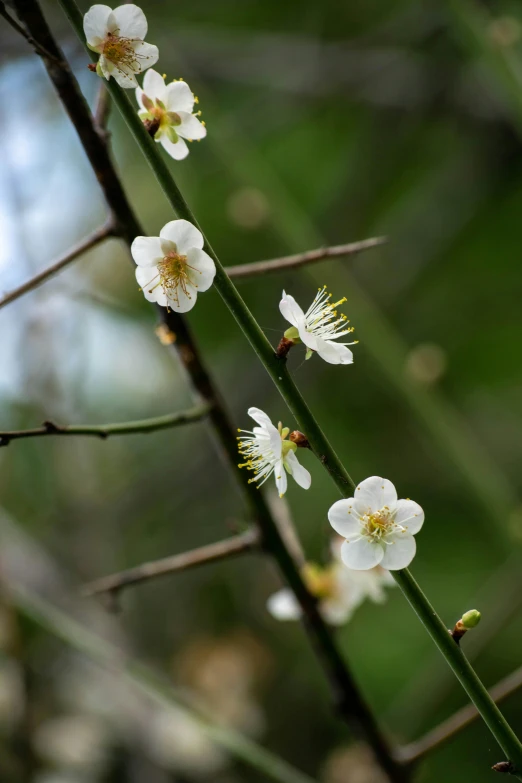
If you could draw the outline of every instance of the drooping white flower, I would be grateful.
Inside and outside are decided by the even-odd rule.
[[[289,428],[283,428],[281,422],[276,429],[266,413],[255,407],[250,407],[247,413],[259,424],[252,431],[238,430],[246,434],[239,437],[239,452],[247,461],[239,465],[253,471],[255,475],[250,481],[254,482],[259,481],[259,487],[274,473],[276,485],[281,498],[287,490],[287,481],[286,472],[292,475],[297,484],[307,490],[311,483],[310,473],[300,464],[295,453],[297,449],[296,444],[286,439],[290,431]]]
[[[332,561],[324,567],[308,562],[302,571],[302,576],[309,590],[319,601],[319,608],[326,621],[333,625],[342,625],[350,619],[354,612],[367,598],[377,603],[383,603],[386,599],[385,587],[394,585],[395,583],[389,572],[380,566],[364,571],[348,569],[342,562],[340,556],[341,542],[337,539],[332,545]],[[283,621],[301,619],[301,609],[293,591],[288,588],[283,588],[268,598],[267,608],[275,618]]]
[[[204,125],[193,112],[194,103],[197,101],[186,83],[181,80],[165,84],[165,78],[151,68],[145,75],[143,83],[143,89],[137,88],[136,93],[137,101],[142,110],[138,114],[143,121],[160,123],[154,135],[155,141],[161,143],[167,153],[177,160],[185,158],[190,152],[185,140],[193,141],[206,137],[206,129]]]
[[[181,313],[187,312],[195,305],[198,293],[208,290],[212,284],[216,271],[214,262],[203,249],[204,241],[201,232],[188,221],[180,219],[168,222],[162,229],[159,237],[138,237],[132,242],[131,253],[137,265],[135,274],[146,299]]]
[[[324,287],[320,288],[314,300],[305,314],[292,296],[287,294],[283,291],[282,299],[279,306],[281,314],[297,330],[299,338],[308,348],[307,357],[311,356],[311,352],[317,352],[322,359],[331,364],[353,364],[353,352],[346,346],[356,344],[357,340],[350,343],[338,343],[334,342],[345,335],[353,332],[353,327],[346,327],[348,321],[343,314],[338,315],[335,308],[345,302],[345,297],[335,303],[330,302],[331,296]]]
[[[336,532],[345,539],[341,549],[342,560],[348,568],[360,570],[370,569],[379,564],[388,570],[399,570],[407,567],[415,556],[416,546],[414,536],[422,527],[424,520],[424,513],[421,507],[414,501],[407,499],[398,500],[395,487],[389,480],[374,476],[366,479],[357,486],[354,498],[340,500],[333,504],[328,513],[330,523]]]
[[[145,15],[139,7],[133,4],[122,5],[113,10],[105,5],[98,4],[92,6],[84,16],[84,30],[89,48],[100,54],[96,71],[108,80],[113,76],[119,85],[124,88],[137,87],[136,75],[155,64],[159,55],[157,47],[144,41],[148,26]]]

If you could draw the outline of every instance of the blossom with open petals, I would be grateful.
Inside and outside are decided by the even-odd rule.
[[[198,293],[208,290],[212,284],[216,271],[214,262],[203,249],[204,241],[201,232],[188,221],[181,219],[168,222],[162,229],[159,237],[138,237],[132,242],[131,253],[136,264],[136,277],[146,299],[181,313],[187,312],[195,305]]]
[[[366,479],[357,486],[353,498],[340,500],[333,504],[328,513],[330,523],[336,532],[345,539],[341,549],[342,560],[348,568],[359,570],[369,569],[379,564],[389,570],[399,570],[407,567],[415,556],[416,546],[414,536],[422,527],[424,520],[424,513],[421,507],[414,501],[407,499],[398,500],[395,487],[389,480],[374,476]]]
[[[395,583],[389,572],[379,565],[367,571],[353,570],[345,567],[340,558],[340,547],[336,540],[332,545],[332,561],[326,566],[320,566],[314,563],[307,563],[302,570],[302,576],[309,590],[319,601],[319,608],[326,621],[334,625],[342,625],[350,619],[354,612],[367,598],[377,603],[383,603],[386,599],[385,587],[394,585]],[[298,620],[301,616],[301,609],[293,591],[288,588],[284,588],[270,596],[267,605],[268,609],[275,618],[281,620]]]
[[[159,55],[157,47],[144,41],[148,26],[145,15],[139,7],[133,4],[122,5],[113,10],[105,5],[98,4],[92,6],[84,17],[84,30],[89,48],[100,54],[96,70],[99,75],[104,76],[108,81],[112,75],[120,86],[126,88],[137,87],[136,75],[155,64]]]
[[[311,484],[311,474],[299,462],[296,455],[297,445],[286,439],[290,431],[289,428],[283,428],[281,422],[276,429],[266,413],[255,407],[250,407],[247,413],[259,424],[252,431],[238,430],[246,434],[239,437],[239,452],[247,461],[239,465],[253,471],[255,475],[249,481],[254,482],[259,481],[259,487],[274,473],[276,485],[281,498],[287,490],[287,478],[286,473],[292,475],[297,484],[307,490]]]
[[[335,308],[345,302],[345,297],[334,303],[330,302],[331,294],[327,294],[326,286],[319,290],[309,309],[305,313],[292,296],[287,294],[283,291],[282,299],[279,306],[281,314],[291,323],[293,328],[285,332],[285,337],[302,342],[308,347],[307,358],[311,356],[312,352],[317,352],[322,359],[331,364],[353,364],[353,352],[346,346],[355,344],[357,341],[349,343],[338,343],[334,341],[354,331],[352,327],[347,327],[348,322],[344,314],[339,315]]]
[[[187,84],[182,80],[172,82],[166,85],[163,77],[152,68],[145,75],[142,89],[138,87],[136,91],[137,102],[141,109],[139,117],[151,127],[157,128],[154,133],[155,141],[161,143],[168,154],[176,160],[181,160],[189,154],[189,149],[185,140],[198,140],[206,136],[206,129],[204,124],[198,119],[197,115],[192,113],[196,99]]]

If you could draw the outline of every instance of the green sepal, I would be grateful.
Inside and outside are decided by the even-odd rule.
[[[166,132],[167,136],[172,143],[177,143],[179,139],[178,135],[175,130],[171,125],[166,128]]]

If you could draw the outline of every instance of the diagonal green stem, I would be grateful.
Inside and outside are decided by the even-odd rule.
[[[205,238],[205,250],[214,259],[217,271],[215,281],[216,288],[260,359],[308,439],[313,450],[327,469],[344,497],[349,497],[355,484],[333,449],[288,372],[284,363],[275,356],[273,349],[260,327],[227,274],[209,243]],[[494,703],[471,666],[450,636],[445,626],[407,569],[392,574],[448,663],[472,700],[499,744],[516,769],[522,772],[522,746]],[[153,171],[175,213],[200,228],[155,144],[148,134],[126,94],[111,80],[108,86],[114,100]],[[80,38],[84,42],[82,15],[73,0],[59,0]]]

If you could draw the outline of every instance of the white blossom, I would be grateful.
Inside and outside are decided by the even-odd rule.
[[[357,486],[353,498],[340,500],[333,504],[328,513],[330,523],[336,532],[345,539],[341,549],[342,560],[348,568],[360,570],[370,569],[379,564],[388,570],[399,570],[407,567],[415,556],[416,546],[414,536],[422,527],[424,520],[424,513],[421,507],[414,501],[407,499],[398,500],[395,487],[389,480],[374,476],[366,479]]]
[[[335,308],[345,302],[345,297],[334,303],[330,302],[331,296],[324,287],[320,288],[314,300],[305,314],[292,296],[284,292],[279,306],[281,314],[297,331],[299,339],[308,347],[307,358],[311,357],[311,352],[317,352],[322,359],[331,364],[353,364],[353,352],[346,346],[356,344],[357,340],[350,343],[338,343],[334,341],[354,331],[352,327],[346,326],[349,322],[343,314],[339,314]],[[290,337],[286,332],[285,336]]]
[[[310,473],[300,464],[295,453],[297,449],[296,444],[286,439],[290,431],[289,428],[283,428],[281,422],[276,429],[266,413],[255,407],[250,407],[247,413],[259,424],[252,431],[238,430],[246,434],[239,437],[239,451],[242,456],[246,457],[247,461],[239,465],[253,471],[255,475],[249,480],[253,482],[260,481],[259,487],[275,472],[275,481],[280,497],[284,495],[287,489],[287,472],[292,475],[297,484],[307,490],[311,483]]]
[[[145,15],[139,7],[133,4],[122,5],[113,10],[105,5],[98,4],[92,6],[84,16],[84,30],[89,48],[100,54],[96,70],[99,75],[104,76],[108,81],[112,75],[122,88],[137,87],[136,75],[155,64],[159,55],[157,47],[144,41],[148,26]]]
[[[206,135],[206,127],[193,112],[194,104],[197,100],[186,83],[182,80],[174,81],[166,85],[163,77],[152,68],[145,75],[143,83],[143,89],[136,88],[136,98],[141,110],[138,114],[143,121],[160,123],[154,135],[155,141],[161,143],[168,154],[176,160],[181,160],[189,154],[189,148],[184,139],[189,141],[203,139]]]
[[[332,560],[328,565],[323,567],[313,563],[306,564],[302,571],[302,576],[309,590],[319,601],[319,608],[326,621],[333,625],[342,625],[350,619],[355,611],[367,598],[377,603],[383,603],[386,599],[385,587],[394,585],[395,583],[389,572],[379,566],[366,571],[349,569],[341,561],[340,552],[341,548],[337,540],[332,545]],[[293,591],[288,588],[283,588],[270,597],[267,604],[268,609],[275,618],[283,621],[300,619],[301,609]]]
[[[211,287],[216,271],[214,262],[203,249],[204,241],[201,232],[188,221],[181,219],[169,222],[161,229],[159,237],[138,237],[132,242],[131,253],[137,265],[136,277],[146,299],[181,313],[187,312],[195,305],[198,292],[204,292]]]

